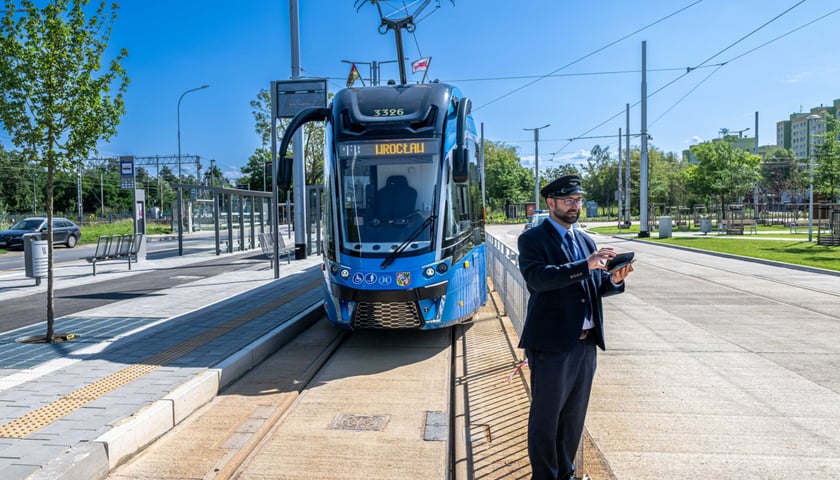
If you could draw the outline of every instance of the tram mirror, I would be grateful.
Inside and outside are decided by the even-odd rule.
[[[279,189],[286,190],[290,187],[293,168],[293,157],[284,157],[279,159],[278,160],[277,185]]]
[[[456,114],[456,144],[453,153],[453,163],[452,168],[453,180],[456,182],[465,182],[468,178],[468,167],[469,151],[466,145],[466,134],[465,130],[467,126],[466,118],[471,108],[471,101],[467,98],[462,98],[458,103]]]

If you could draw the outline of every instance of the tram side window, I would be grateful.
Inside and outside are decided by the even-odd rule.
[[[470,215],[470,208],[469,183],[457,183],[451,182],[447,191],[446,210],[445,235],[449,238],[457,237],[465,231],[469,230],[471,226]]]

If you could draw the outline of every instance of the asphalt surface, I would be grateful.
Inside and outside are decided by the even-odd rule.
[[[149,270],[137,275],[111,279],[102,282],[77,285],[72,277],[60,278],[56,283],[54,302],[55,318],[72,314],[115,302],[134,298],[147,297],[153,304],[156,291],[171,288],[200,279],[223,274],[243,268],[243,260],[256,260],[263,257],[259,253],[252,252],[248,254],[232,257],[227,255],[182,266],[175,272],[168,270]],[[45,290],[25,296],[3,300],[2,305],[3,314],[0,318],[0,333],[8,331],[46,320],[47,297]],[[7,288],[26,290],[32,289],[31,284],[11,286]],[[123,266],[127,271],[127,262],[120,262]],[[47,282],[43,278],[42,285]]]

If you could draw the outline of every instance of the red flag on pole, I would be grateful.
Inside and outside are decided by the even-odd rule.
[[[352,87],[356,80],[361,80],[361,76],[355,64],[352,64],[350,73],[349,73],[346,84],[347,88]],[[362,79],[362,84],[364,87],[364,83]]]
[[[419,71],[427,71],[432,57],[424,57],[412,62],[412,73],[415,73]]]

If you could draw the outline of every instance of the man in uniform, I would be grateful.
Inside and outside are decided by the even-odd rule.
[[[550,211],[550,217],[540,225],[525,232],[519,238],[519,267],[530,294],[526,319],[519,347],[524,348],[530,369],[532,398],[528,429],[528,449],[533,479],[565,480],[574,476],[574,459],[582,434],[596,363],[596,346],[605,349],[601,297],[624,292],[624,278],[634,269],[631,264],[609,274],[605,264],[617,254],[610,247],[598,248],[591,237],[573,226],[578,220],[583,202],[581,180],[578,175],[563,175],[540,190]]]

